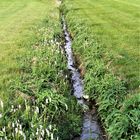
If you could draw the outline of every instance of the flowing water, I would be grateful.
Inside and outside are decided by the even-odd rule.
[[[65,44],[64,49],[67,59],[67,66],[71,74],[71,80],[73,88],[73,93],[75,97],[76,97],[78,102],[83,106],[85,106],[89,105],[89,102],[85,101],[83,97],[84,93],[83,87],[83,83],[79,70],[76,68],[75,63],[75,62],[71,46],[72,46],[72,44],[69,32],[68,32],[64,16],[62,16],[62,21],[63,29],[65,37]],[[83,122],[82,133],[80,137],[76,139],[85,140],[103,140],[103,135],[98,122],[98,117],[97,115],[96,108],[93,106],[85,112],[84,111]]]

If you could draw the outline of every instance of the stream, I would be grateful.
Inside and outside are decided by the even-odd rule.
[[[104,140],[102,130],[101,132],[101,127],[98,121],[98,117],[97,113],[96,108],[93,104],[91,108],[91,106],[90,103],[83,98],[84,94],[83,84],[84,84],[79,71],[76,67],[74,58],[72,50],[72,44],[70,35],[67,29],[66,22],[64,17],[62,14],[62,20],[63,30],[65,38],[65,44],[63,49],[64,49],[67,59],[67,66],[69,71],[71,75],[71,81],[73,89],[73,94],[77,99],[78,103],[82,105],[80,106],[88,106],[89,108],[83,114],[83,121],[82,132],[80,136],[80,137],[73,139],[76,140]]]

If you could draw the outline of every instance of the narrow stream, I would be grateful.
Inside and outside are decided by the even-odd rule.
[[[65,37],[65,43],[64,50],[66,54],[67,60],[67,66],[71,74],[71,80],[73,88],[73,93],[75,97],[76,97],[78,102],[83,106],[85,105],[89,105],[89,102],[85,101],[83,97],[84,93],[83,86],[83,82],[81,78],[80,72],[78,70],[75,65],[75,62],[71,46],[72,46],[72,44],[69,32],[68,32],[64,16],[62,16],[62,21],[63,29]],[[97,115],[96,108],[93,106],[85,112],[84,113],[83,118],[83,122],[82,133],[80,137],[76,139],[85,140],[103,140],[103,135],[98,122],[98,118]]]

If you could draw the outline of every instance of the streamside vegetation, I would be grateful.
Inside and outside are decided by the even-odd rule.
[[[77,103],[76,99],[71,94],[71,88],[68,80],[69,76],[67,71],[66,60],[62,50],[59,48],[62,43],[62,34],[61,25],[59,19],[59,11],[57,7],[56,1],[49,0],[45,1],[33,0],[23,0],[20,4],[18,0],[6,1],[0,0],[0,7],[2,7],[0,14],[2,21],[0,21],[0,28],[2,29],[2,33],[0,36],[0,63],[1,67],[0,71],[1,77],[0,86],[0,139],[9,140],[35,139],[40,140],[62,140],[71,139],[75,135],[79,134],[81,130],[81,107]]]
[[[5,140],[35,140],[69,140],[81,134],[83,108],[77,102],[76,98],[71,95],[71,87],[69,81],[69,75],[66,64],[66,59],[64,53],[60,47],[64,42],[61,23],[60,12],[64,14],[72,40],[72,45],[76,60],[84,82],[84,91],[90,101],[95,100],[101,123],[107,137],[111,140],[140,140],[140,103],[139,80],[139,19],[140,15],[139,11],[140,3],[138,0],[97,0],[63,0],[62,5],[58,8],[59,1],[53,0],[0,0],[0,139]]]
[[[139,46],[138,27],[139,21],[138,19],[140,15],[139,10],[139,1],[126,0],[122,2],[121,0],[114,1],[110,0],[73,0],[75,1],[64,0],[62,5],[61,10],[64,14],[67,21],[67,25],[72,38],[73,44],[72,44],[79,66],[82,76],[83,74],[85,94],[87,94],[91,100],[96,100],[96,104],[98,107],[98,112],[102,123],[107,135],[108,139],[113,140],[140,140],[140,103],[139,80]]]

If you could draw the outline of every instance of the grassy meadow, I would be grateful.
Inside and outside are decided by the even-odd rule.
[[[85,93],[89,95],[91,99],[95,100],[98,107],[98,111],[104,128],[107,134],[108,139],[115,140],[126,139],[136,140],[140,139],[140,131],[139,127],[140,121],[140,111],[139,113],[140,105],[140,92],[139,88],[140,72],[140,41],[139,37],[140,27],[140,14],[139,10],[140,6],[140,1],[136,0],[123,0],[125,1],[117,0],[65,0],[62,5],[61,8],[66,18],[68,26],[69,31],[71,35],[73,41],[72,45],[83,77],[85,86]]]
[[[19,74],[18,70],[19,66],[16,59],[17,56],[24,55],[22,54],[29,49],[26,48],[21,46],[24,44],[29,45],[36,41],[35,40],[35,35],[33,31],[36,25],[41,23],[40,22],[46,17],[47,13],[51,10],[53,10],[55,3],[53,2],[49,2],[34,0],[22,0],[24,1],[20,2],[17,0],[0,0],[0,88],[0,93],[1,98],[6,98],[9,96],[7,91],[9,86],[10,81],[14,78]]]
[[[61,140],[70,138],[75,135],[79,134],[81,129],[81,108],[77,103],[75,98],[71,95],[71,91],[68,80],[65,57],[63,53],[59,48],[62,41],[61,37],[62,35],[58,6],[58,2],[54,0],[25,0],[21,1],[17,0],[0,0],[0,139],[10,140],[11,139],[15,140],[30,139],[44,139],[48,140],[52,139],[61,139]]]

